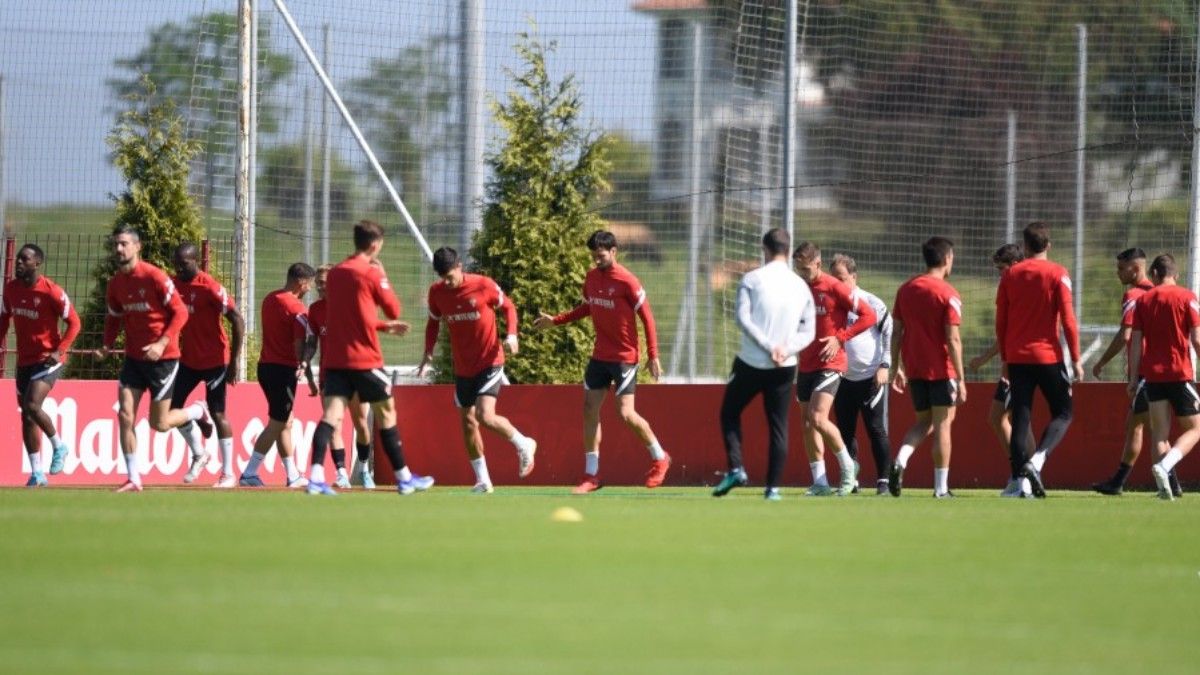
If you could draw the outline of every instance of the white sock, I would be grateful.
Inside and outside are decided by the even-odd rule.
[[[647,446],[653,460],[657,462],[666,458],[666,454],[658,440],[656,438],[652,443]]]
[[[63,445],[63,442],[61,438],[57,433],[49,438],[52,447],[59,447]]]
[[[915,451],[915,447],[911,445],[905,444],[900,447],[894,463],[902,469],[906,467],[907,462]]]
[[[43,473],[43,467],[40,450],[28,453],[32,473]]]
[[[347,469],[344,467],[338,467],[336,473],[339,479],[348,477]]]
[[[809,463],[812,474],[814,486],[828,486],[828,483],[824,461],[823,459]]]
[[[485,457],[482,456],[478,458],[470,460],[470,463],[475,473],[477,483],[492,484],[487,466]]]
[[[293,481],[300,477],[295,464],[294,457],[290,456],[283,459],[283,463],[287,477],[288,482]]]
[[[321,483],[325,483],[325,472],[323,464],[318,464],[314,463],[310,468],[310,475],[309,477],[311,482]]]
[[[220,438],[219,442],[223,476],[233,476],[233,438]]]
[[[205,408],[200,402],[196,402],[184,408],[186,415],[187,413],[188,420],[192,421],[201,419],[203,416]]]
[[[514,432],[509,441],[520,451],[526,451],[532,443],[532,440],[514,428]]]
[[[1029,460],[1030,462],[1038,472],[1041,472],[1046,460],[1046,452],[1043,450],[1037,450]]]
[[[1169,472],[1180,462],[1183,457],[1183,453],[1178,448],[1172,448],[1168,453],[1167,452],[1159,463],[1165,471]]]
[[[835,453],[840,468],[844,473],[853,469],[854,461],[845,448],[844,448]]]
[[[394,476],[398,482],[407,482],[412,480],[412,474],[408,467],[406,466],[402,468],[394,471]]]
[[[178,428],[190,450],[193,457],[197,457],[203,453],[203,438],[199,430],[197,425],[190,421]]]
[[[935,494],[944,494],[949,491],[948,484],[948,480],[949,468],[934,468],[935,486]]]
[[[599,460],[599,451],[595,452],[585,452],[585,474],[594,476],[598,474]]]
[[[362,473],[370,474],[371,473],[368,461],[364,460],[359,460],[355,460],[356,469]]]
[[[265,455],[258,452],[253,452],[250,458],[246,468],[243,474],[245,476],[256,476],[259,467],[265,458]]]
[[[139,472],[136,452],[124,455],[129,479],[132,482],[139,485],[141,484],[141,477]]]

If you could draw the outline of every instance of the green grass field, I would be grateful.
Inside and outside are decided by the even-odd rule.
[[[590,497],[570,497],[564,488],[503,489],[485,498],[460,488],[441,488],[420,496],[350,493],[331,499],[279,492],[151,490],[138,496],[95,490],[0,490],[0,672],[243,673],[497,673],[961,672],[1195,672],[1200,656],[1195,636],[1200,626],[1200,495],[1165,504],[1142,492],[1116,499],[1061,493],[1039,502],[1003,500],[983,492],[964,492],[953,502],[935,501],[919,490],[903,498],[801,499],[790,489],[781,503],[765,503],[749,488],[717,501],[700,489],[608,489]],[[583,512],[581,523],[552,522],[549,514],[563,504]]]

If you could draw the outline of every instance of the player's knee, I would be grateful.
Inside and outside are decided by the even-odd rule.
[[[157,432],[164,433],[169,431],[173,428],[165,419],[153,417],[149,421],[152,429]]]
[[[132,428],[135,422],[136,418],[135,412],[131,411],[121,410],[118,413],[118,423],[123,428]]]
[[[34,420],[40,416],[42,412],[42,403],[34,401],[24,401],[21,405],[22,418],[26,420]]]
[[[635,427],[641,423],[642,419],[635,410],[631,409],[621,410],[620,413],[621,420],[628,426]]]

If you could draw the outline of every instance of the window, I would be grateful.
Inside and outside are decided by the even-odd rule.
[[[686,75],[688,60],[686,56],[687,46],[688,24],[681,20],[664,20],[660,25],[659,36],[659,78],[664,79],[680,79]]]
[[[660,177],[665,180],[675,180],[681,178],[683,174],[683,147],[686,135],[683,123],[677,120],[670,119],[663,122],[660,129],[658,147],[658,165]]]

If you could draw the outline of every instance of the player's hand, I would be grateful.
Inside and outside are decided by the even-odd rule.
[[[1094,379],[1099,380],[1102,378],[1102,375],[1104,364],[1097,362],[1092,369],[1092,374]]]
[[[782,367],[789,357],[789,354],[783,346],[777,346],[772,349],[771,354],[772,361],[778,366]]]
[[[875,372],[874,381],[877,387],[886,387],[890,379],[890,372],[888,368],[881,367]]]
[[[1136,395],[1138,386],[1138,382],[1136,377],[1128,382],[1127,387],[1127,394],[1130,399],[1133,399]]]
[[[232,362],[226,367],[226,373],[225,380],[228,386],[234,386],[240,383],[240,379],[238,376],[238,368],[236,363]]]
[[[407,322],[396,320],[387,321],[386,324],[385,333],[401,337],[408,333],[410,326]]]
[[[519,354],[519,344],[517,336],[514,334],[510,334],[504,339],[504,343],[508,348],[510,353],[514,355]]]
[[[142,351],[147,361],[155,362],[161,359],[167,345],[167,340],[160,338],[160,339],[142,348]]]
[[[47,360],[48,364],[53,365],[66,362],[66,355],[60,350],[55,350],[49,355]]]
[[[907,380],[905,373],[901,368],[896,368],[892,376],[891,386],[894,391],[899,394],[903,394],[906,388]]]
[[[978,371],[984,364],[987,361],[981,357],[978,356],[971,359],[968,363],[967,367],[969,371],[974,372]]]
[[[544,330],[554,326],[553,316],[550,315],[543,312],[540,312],[538,317],[534,320],[533,325],[536,330]]]
[[[832,360],[842,348],[842,342],[835,336],[829,336],[820,340],[823,344],[819,353],[820,361],[827,362]]]
[[[957,379],[956,398],[956,405],[960,406],[966,403],[967,399],[967,388],[965,379]]]
[[[648,368],[653,380],[657,381],[661,378],[662,372],[662,368],[661,363],[658,357],[648,359]]]
[[[416,370],[415,373],[417,377],[421,377],[423,374],[425,369],[431,362],[433,357],[431,353],[425,353],[423,357]]]
[[[1085,373],[1081,361],[1074,361],[1073,364],[1073,371],[1074,377],[1073,382],[1080,382],[1084,381]]]

